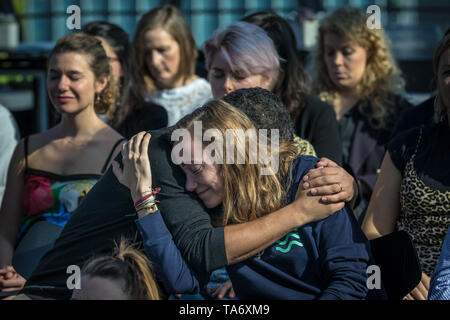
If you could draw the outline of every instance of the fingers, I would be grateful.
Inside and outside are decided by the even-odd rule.
[[[430,287],[430,278],[427,274],[423,273],[422,272],[422,277],[421,281],[427,291],[429,291]]]
[[[18,278],[6,280],[0,280],[0,288],[2,288],[1,290],[5,292],[8,291],[20,290],[25,284],[26,280],[24,278],[20,277]]]
[[[332,183],[334,184],[326,185],[321,187],[317,187],[313,188],[310,190],[312,195],[322,196],[331,195],[337,194],[342,192],[343,190],[342,186],[338,183]]]
[[[231,287],[230,292],[229,290],[228,296],[230,299],[234,299],[236,296],[235,292],[233,287]]]
[[[143,138],[141,145],[141,147],[140,151],[141,155],[148,155],[148,148],[151,137],[151,135],[150,133],[146,133]]]
[[[138,159],[142,154],[147,154],[148,150],[148,146],[149,140],[151,135],[143,131],[135,135],[126,143],[122,145],[122,158],[129,160]]]
[[[325,157],[322,157],[316,165],[317,168],[322,167],[338,167],[338,165],[333,161]]]
[[[123,177],[123,171],[120,167],[119,163],[115,160],[113,160],[111,164],[112,168],[112,170],[117,179],[120,183],[122,183]]]
[[[141,132],[140,132],[133,137],[134,141],[133,148],[133,153],[135,157],[139,157],[141,154],[141,144],[142,140],[146,134],[147,133],[143,131]]]
[[[414,301],[415,300],[427,300],[428,295],[428,291],[427,291],[421,281],[414,290],[410,292],[410,293]]]
[[[216,297],[220,299],[224,298],[225,295],[231,290],[233,290],[233,294],[234,296],[234,291],[232,287],[232,284],[230,280],[228,280],[220,286],[212,295],[214,297]]]
[[[340,178],[342,174],[341,170],[344,170],[339,167],[326,167],[328,168],[324,168],[312,169],[308,171],[308,173],[301,179],[305,182],[314,182],[316,183],[315,187],[320,185],[319,183],[325,184],[338,183],[340,182]]]
[[[0,269],[0,274],[6,274],[8,272],[16,272],[14,268],[10,265],[7,265]]]
[[[324,203],[329,203],[327,204],[335,203],[346,202],[348,198],[348,193],[344,192],[341,192],[336,194],[330,195],[326,195],[321,197],[321,201]]]

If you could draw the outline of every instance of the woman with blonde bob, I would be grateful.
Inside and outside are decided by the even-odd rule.
[[[238,131],[256,130],[253,124],[245,114],[223,101],[215,100],[206,104],[178,122],[173,132],[177,134],[184,132],[181,139],[175,139],[171,157],[181,156],[187,159],[181,165],[186,177],[186,189],[197,194],[207,208],[219,208],[211,218],[216,224],[224,226],[252,221],[284,206],[290,206],[301,212],[336,212],[331,217],[293,230],[285,237],[262,251],[258,255],[226,267],[238,299],[364,299],[367,293],[366,270],[369,261],[368,242],[358,226],[351,209],[342,202],[333,204],[323,204],[318,196],[313,196],[299,186],[302,178],[319,160],[309,156],[296,156],[298,151],[293,141],[280,142],[278,150],[269,148],[270,155],[279,160],[279,170],[273,170],[272,166],[264,161],[250,162],[252,145],[262,146],[261,141],[252,138],[242,141]],[[132,196],[138,206],[137,211],[139,216],[138,227],[144,239],[144,247],[149,258],[160,271],[159,277],[169,293],[193,292],[199,289],[199,283],[184,261],[174,244],[157,207],[158,194],[152,189],[151,172],[148,162],[147,149],[150,138],[148,133],[142,132],[135,136],[123,152],[123,171],[116,162],[113,167],[118,180],[132,191]],[[214,141],[224,141],[214,149],[206,142],[197,139],[194,128],[199,120],[202,124],[201,137],[207,132],[213,132]],[[236,161],[218,163],[219,159],[226,159],[229,151],[230,140],[236,145],[231,158]],[[201,152],[194,152],[196,143],[201,146]],[[262,175],[263,170],[272,170],[271,174]],[[146,188],[146,192],[135,192]],[[246,160],[238,162],[238,158]],[[300,197],[301,201],[294,200]]]
[[[362,197],[360,205],[356,210],[359,215],[364,211],[370,198],[385,151],[385,145],[388,141],[394,124],[400,112],[408,103],[402,98],[404,83],[399,70],[391,54],[386,36],[382,29],[369,29],[366,24],[367,16],[358,9],[352,8],[343,8],[337,10],[322,20],[319,29],[318,49],[315,58],[315,93],[323,100],[333,105],[338,122],[343,149],[344,167],[353,171],[359,185]]]
[[[434,75],[438,91],[435,107],[435,123],[424,127],[418,127],[402,132],[390,142],[382,164],[380,176],[377,182],[362,226],[363,230],[369,239],[379,238],[398,230],[405,230],[410,234],[418,255],[422,271],[422,278],[420,284],[406,298],[414,300],[426,300],[430,286],[430,278],[437,265],[443,241],[450,223],[450,171],[448,167],[450,160],[449,144],[450,138],[450,35],[446,35],[440,42],[435,52],[433,63]]]

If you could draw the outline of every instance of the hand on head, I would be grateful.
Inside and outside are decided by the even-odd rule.
[[[121,170],[119,163],[115,159],[112,163],[112,168],[115,175],[119,182],[128,188],[129,187],[134,203],[147,193],[151,192],[152,184],[152,176],[148,154],[148,147],[151,136],[148,132],[140,132],[131,138],[127,143],[123,144],[121,153],[122,157],[123,168]]]

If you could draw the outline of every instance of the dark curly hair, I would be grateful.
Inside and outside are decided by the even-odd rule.
[[[245,113],[252,121],[257,129],[279,129],[279,133],[280,141],[291,141],[294,137],[295,129],[290,114],[279,97],[275,94],[267,90],[258,87],[256,88],[248,88],[235,90],[224,97],[223,100]]]

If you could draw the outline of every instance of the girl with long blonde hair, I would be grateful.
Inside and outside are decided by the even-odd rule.
[[[330,217],[315,223],[296,229],[255,256],[226,267],[238,299],[365,299],[367,292],[365,271],[369,261],[367,242],[358,225],[351,210],[342,203],[324,204],[299,186],[304,175],[317,163],[318,159],[310,156],[297,156],[298,151],[293,142],[285,141],[277,144],[270,140],[275,136],[253,135],[249,134],[247,139],[242,134],[256,129],[245,114],[222,100],[214,100],[180,120],[172,131],[173,148],[172,160],[180,164],[186,176],[186,189],[196,194],[208,209],[220,208],[211,219],[224,226],[252,221],[284,206],[291,206],[296,197],[302,198],[300,211],[320,212],[327,209],[337,213]],[[182,293],[176,290],[182,284],[191,291],[199,290],[199,283],[182,258],[172,241],[157,207],[158,191],[152,188],[151,171],[148,165],[147,148],[151,135],[143,132],[135,136],[122,152],[123,170],[116,162],[113,167],[119,182],[130,188],[140,220],[138,226],[144,240],[144,247],[149,257],[162,273],[158,275],[169,293]],[[251,161],[256,143],[257,150],[266,147],[271,160],[278,160],[278,166],[258,154],[257,161]],[[196,128],[201,123],[201,129]]]

